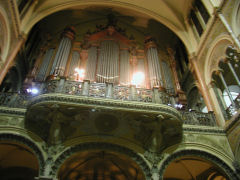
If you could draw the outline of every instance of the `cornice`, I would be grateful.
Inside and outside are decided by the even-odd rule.
[[[16,2],[15,0],[10,0],[8,1],[9,3],[9,7],[12,17],[12,18],[14,29],[16,36],[17,38],[20,34],[20,19],[17,7]]]
[[[29,108],[34,105],[38,104],[47,103],[59,103],[63,104],[76,105],[84,107],[100,108],[107,109],[124,111],[139,112],[151,113],[156,114],[165,114],[170,116],[174,116],[174,118],[181,119],[182,119],[182,117],[180,113],[175,109],[169,106],[162,104],[148,103],[144,102],[144,103],[132,101],[124,101],[111,99],[81,96],[76,96],[59,94],[53,93],[55,94],[46,94],[38,96],[32,99],[28,106],[28,108]]]
[[[0,106],[0,113],[8,114],[19,115],[23,115],[24,116],[26,112],[26,109],[21,108],[17,108],[7,107]]]
[[[183,127],[183,132],[191,132],[202,133],[206,133],[219,134],[226,135],[226,131],[222,128],[218,127],[214,127],[202,126],[196,126],[196,124],[193,128],[193,126],[185,125]]]

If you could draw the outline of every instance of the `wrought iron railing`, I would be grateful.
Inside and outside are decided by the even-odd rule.
[[[212,126],[216,126],[216,122],[215,117],[213,113],[213,112],[206,113],[194,111],[195,110],[189,111],[182,111],[181,109],[180,113],[181,112],[183,118],[183,122],[184,124],[195,125]]]
[[[37,87],[40,87],[40,94],[53,93],[59,93],[76,95],[93,97],[97,97],[114,99],[118,100],[137,101],[142,102],[155,103],[166,104],[174,106],[172,99],[174,98],[173,96],[165,92],[159,91],[158,88],[151,90],[152,89],[137,88],[134,86],[122,86],[114,85],[111,83],[91,83],[88,81],[81,82],[73,81],[69,81],[62,79],[58,80],[52,80],[40,85],[36,84]]]
[[[22,93],[0,93],[0,106],[14,107],[19,108],[27,108],[28,102],[35,96],[40,94],[57,93],[67,94],[71,95],[84,96],[104,98],[127,101],[134,101],[152,103],[164,104],[176,108],[181,112],[183,119],[183,124],[200,125],[211,126],[215,126],[216,124],[215,118],[213,113],[204,113],[193,111],[184,111],[178,108],[175,103],[174,97],[165,92],[161,91],[157,88],[153,89],[153,90],[141,88],[137,88],[133,86],[128,87],[126,86],[115,86],[111,83],[91,83],[88,81],[81,82],[73,81],[67,81],[62,79],[60,80],[54,80],[43,83],[37,83],[33,86],[38,88],[39,90],[38,94]]]

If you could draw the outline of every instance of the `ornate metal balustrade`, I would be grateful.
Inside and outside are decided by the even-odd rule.
[[[186,124],[193,125],[197,125],[212,126],[216,126],[216,122],[215,117],[213,113],[214,112],[205,113],[194,111],[180,111],[182,115],[183,119],[183,123]]]
[[[0,106],[14,107],[19,108],[26,108],[29,101],[35,96],[40,94],[57,93],[73,95],[82,96],[96,97],[127,101],[134,101],[152,103],[163,104],[175,107],[175,102],[174,97],[170,95],[165,92],[160,91],[156,88],[152,90],[149,89],[137,88],[133,86],[128,87],[126,86],[115,86],[111,83],[91,83],[88,81],[81,82],[73,81],[67,81],[63,79],[58,80],[54,80],[43,83],[33,85],[39,89],[39,93],[34,95],[29,93],[0,93]],[[182,114],[184,122],[182,123],[187,124],[196,125],[215,126],[215,118],[213,113],[204,113],[193,111],[185,111],[179,110]]]
[[[26,108],[29,100],[34,96],[25,94],[11,93],[0,93],[0,106],[4,106],[16,108]]]
[[[174,106],[174,104],[172,100],[174,97],[165,92],[159,91],[158,88],[153,89],[153,90],[141,88],[137,88],[134,86],[122,86],[114,85],[111,83],[91,83],[88,81],[81,82],[64,80],[65,79],[61,79],[59,80],[52,80],[47,82],[43,84],[36,84],[35,86],[40,89],[40,94],[53,93],[61,93],[65,94],[78,95],[94,97],[108,98],[113,99],[120,100],[135,101],[153,103],[165,104]]]

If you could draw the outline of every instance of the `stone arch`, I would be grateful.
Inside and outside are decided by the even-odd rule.
[[[202,158],[213,163],[219,167],[224,172],[225,172],[229,179],[234,180],[238,180],[238,176],[235,170],[234,170],[228,166],[225,162],[214,155],[207,152],[200,150],[191,149],[187,150],[181,150],[174,153],[169,156],[165,159],[161,165],[159,173],[160,174],[160,178],[158,179],[163,179],[164,172],[169,164],[178,158],[180,158],[186,156],[192,156],[200,158]]]
[[[5,11],[1,6],[0,8],[0,51],[1,49],[0,54],[0,59],[1,61],[6,59],[6,57],[7,57],[10,44],[10,32],[9,23],[7,19],[8,19]]]
[[[225,52],[227,47],[230,45],[233,45],[233,42],[230,36],[226,34],[224,34],[217,37],[210,47],[207,53],[206,60],[206,62],[204,66],[204,73],[203,73],[206,84],[209,85],[211,82],[212,73],[217,70],[218,70],[218,65],[220,61],[226,58]]]
[[[36,144],[31,140],[23,136],[15,134],[9,133],[0,133],[0,141],[6,141],[15,142],[26,146],[29,147],[37,158],[39,166],[39,174],[43,174],[42,173],[44,169],[44,158],[42,152]]]
[[[42,19],[53,13],[69,8],[79,6],[83,6],[92,5],[97,6],[95,5],[104,6],[112,6],[124,8],[131,10],[137,11],[150,16],[152,18],[158,21],[167,27],[177,35],[183,42],[190,54],[192,51],[193,53],[196,46],[194,47],[192,42],[190,41],[189,36],[186,32],[188,30],[184,29],[186,30],[182,29],[185,27],[180,27],[175,24],[171,22],[166,20],[167,19],[163,17],[155,12],[152,11],[143,7],[133,4],[125,2],[121,2],[109,1],[104,0],[100,2],[96,0],[90,1],[79,1],[75,0],[75,1],[68,2],[64,2],[60,4],[56,4],[56,5],[40,11],[38,14],[34,14],[28,23],[27,20],[24,24],[23,22],[21,30],[26,34],[28,34],[34,25],[36,24]],[[166,6],[170,12],[171,11],[172,11],[170,7]]]
[[[136,164],[142,169],[142,170],[146,178],[146,180],[150,180],[151,179],[151,175],[150,168],[144,159],[139,155],[132,150],[129,149],[122,146],[117,145],[108,143],[101,143],[94,142],[90,143],[85,143],[74,146],[69,148],[60,154],[54,162],[52,168],[51,167],[52,171],[51,170],[50,175],[55,176],[57,176],[59,170],[64,161],[68,159],[69,157],[78,152],[84,151],[95,150],[106,150],[122,154],[127,156],[137,163]]]

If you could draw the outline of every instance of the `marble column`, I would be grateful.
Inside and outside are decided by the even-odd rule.
[[[66,29],[65,27],[63,34],[62,32],[62,37],[58,48],[55,56],[50,74],[50,75],[59,76],[63,76],[65,71],[65,70],[69,57],[72,45],[72,41],[74,40],[75,36],[75,31],[74,27],[67,27]]]
[[[198,88],[199,88],[204,100],[204,101],[206,104],[208,111],[213,111],[213,108],[212,103],[210,98],[209,93],[207,86],[202,77],[204,76],[200,73],[196,60],[196,56],[193,55],[193,56],[189,58],[191,64],[193,69],[192,72],[196,79],[197,82],[198,80]]]

